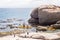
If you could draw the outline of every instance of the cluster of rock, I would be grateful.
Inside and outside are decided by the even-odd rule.
[[[13,31],[5,32],[0,32],[0,37],[11,35],[20,34],[25,32],[21,30],[11,30]]]
[[[51,26],[55,28],[60,29],[60,6],[50,5],[43,5],[41,6],[36,8],[32,11],[30,16],[32,17],[28,20],[28,23],[33,26],[39,25],[42,26],[50,26],[51,28]]]
[[[26,32],[26,30],[22,29],[23,30],[16,29],[6,32],[0,32],[0,37],[2,37],[10,35],[14,35],[14,37],[17,33],[19,35]]]

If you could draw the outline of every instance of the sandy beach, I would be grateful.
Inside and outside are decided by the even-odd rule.
[[[32,33],[29,33],[29,35],[26,35],[26,33],[21,34],[17,35],[13,36],[15,35],[10,35],[2,37],[0,37],[0,40],[43,40],[41,39],[37,39],[38,37],[42,35],[43,36],[47,39],[56,39],[60,38],[60,36],[57,35],[58,33],[59,32],[55,33],[48,33],[44,32],[46,33],[42,32],[36,32],[38,33],[34,32],[30,32]],[[23,38],[24,35],[28,36],[28,38]],[[29,38],[29,36],[32,36],[32,38]]]
[[[1,37],[0,36],[0,40],[36,40],[38,39],[27,38],[23,38],[16,36],[14,38],[14,35],[11,36],[10,34],[9,36]]]

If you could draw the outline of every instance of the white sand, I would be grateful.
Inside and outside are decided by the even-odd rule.
[[[23,34],[19,35],[21,36],[25,36],[23,35],[29,36],[29,37],[33,35],[33,37],[38,37],[43,36],[47,39],[53,39],[60,38],[60,36],[57,35],[57,33],[52,33],[40,32],[34,33],[36,32],[31,32],[33,33],[29,33],[29,35]]]
[[[11,36],[0,37],[0,40],[36,40],[38,39],[27,38],[23,38],[16,36],[15,37],[12,35],[13,36],[9,35]]]
[[[60,38],[56,33],[45,33],[41,32],[35,33],[36,32],[31,32],[31,34],[30,32],[28,36],[33,36],[31,35],[35,36],[39,35],[37,36],[43,35],[44,37],[49,39]],[[26,38],[18,37],[17,34],[14,38],[14,35],[10,35],[8,36],[0,37],[0,40],[38,40],[38,39]],[[19,35],[22,36],[26,35],[26,33],[25,33],[23,34]]]

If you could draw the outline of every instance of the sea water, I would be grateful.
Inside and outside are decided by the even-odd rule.
[[[29,15],[32,9],[33,8],[0,8],[0,19],[3,19],[14,18],[27,19],[31,16]]]
[[[22,19],[23,21],[23,22],[27,23],[29,23],[27,21],[30,17],[30,15],[32,8],[0,8],[0,22],[3,20],[11,19],[15,18],[18,19]],[[4,32],[12,30],[8,27],[4,29],[0,29],[0,32]],[[7,24],[8,24],[10,23],[4,23],[0,23],[0,28],[2,28],[6,27]],[[14,22],[12,22],[9,24],[17,23],[15,24],[20,23],[21,25],[22,22],[20,21],[21,22],[16,21]],[[35,28],[31,28],[33,29]],[[33,30],[33,31],[34,31],[35,30]]]

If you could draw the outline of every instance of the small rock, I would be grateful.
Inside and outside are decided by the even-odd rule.
[[[47,31],[47,27],[42,26],[38,26],[36,29],[36,30],[41,31]]]
[[[59,22],[58,20],[56,24],[60,24],[60,20]]]
[[[35,39],[45,39],[45,37],[41,35],[32,35],[32,38]]]
[[[60,29],[60,24],[54,24],[50,26],[53,27],[56,29]]]

